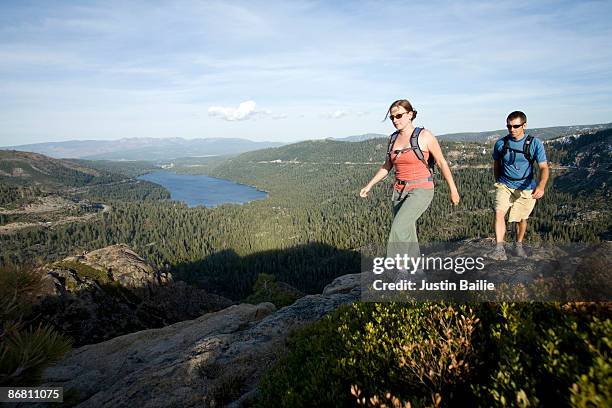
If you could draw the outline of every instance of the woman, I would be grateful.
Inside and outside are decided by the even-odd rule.
[[[387,250],[387,257],[395,257],[399,254],[407,254],[411,257],[420,257],[416,227],[416,222],[421,215],[429,206],[432,200],[434,192],[433,178],[428,163],[433,160],[440,170],[450,189],[450,198],[453,205],[458,205],[460,198],[450,170],[435,136],[427,129],[415,129],[412,122],[415,118],[417,113],[408,100],[397,100],[390,105],[385,119],[390,116],[394,126],[398,130],[391,135],[386,161],[365,187],[361,189],[360,196],[365,198],[373,186],[385,178],[391,169],[395,167],[396,177],[393,194],[393,218]],[[417,143],[423,157],[418,157]]]

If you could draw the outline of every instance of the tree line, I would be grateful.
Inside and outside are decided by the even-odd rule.
[[[359,250],[370,245],[385,246],[391,221],[391,197],[392,177],[376,186],[366,200],[358,197],[359,190],[372,176],[380,164],[347,164],[338,160],[341,156],[357,163],[353,156],[369,156],[375,153],[361,151],[372,147],[384,159],[384,149],[376,148],[381,140],[356,143],[333,142],[343,147],[335,156],[328,152],[324,162],[301,160],[277,163],[258,159],[275,157],[266,150],[261,158],[254,151],[246,154],[251,160],[232,159],[208,174],[255,186],[269,192],[269,199],[240,205],[225,204],[215,208],[189,207],[182,203],[157,199],[165,196],[155,187],[144,184],[138,188],[150,195],[150,200],[134,199],[133,190],[110,186],[95,197],[112,206],[112,211],[101,214],[95,221],[57,226],[52,229],[30,228],[8,235],[0,235],[0,262],[20,262],[37,257],[47,261],[117,243],[126,243],[156,266],[173,272],[176,277],[236,299],[241,299],[248,295],[259,273],[269,273],[305,292],[316,293],[335,276],[356,271],[359,266]],[[418,223],[420,241],[444,241],[493,236],[493,177],[490,169],[468,168],[455,169],[454,175],[462,200],[458,208],[451,208],[447,186],[436,173],[436,193],[432,203]],[[554,187],[555,172],[545,195],[537,205],[530,223],[527,239],[532,242],[597,242],[609,235],[611,220],[605,199],[596,195],[576,195]],[[591,221],[580,217],[587,212]]]

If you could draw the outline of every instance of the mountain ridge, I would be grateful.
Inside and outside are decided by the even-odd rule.
[[[146,160],[166,160],[186,157],[231,155],[257,150],[288,145],[286,143],[263,141],[259,142],[241,138],[222,138],[218,137],[187,139],[179,137],[165,138],[124,138],[116,140],[74,140],[58,142],[48,142],[0,147],[0,150],[9,150],[28,151],[44,154],[54,158],[67,158],[97,160],[105,159],[123,161]],[[566,136],[577,135],[612,128],[612,122],[599,124],[559,126],[527,129],[530,133],[545,140]],[[506,133],[505,129],[488,131],[451,133],[438,135],[439,140],[484,142],[503,137]],[[330,137],[323,139],[308,139],[293,143],[297,143],[314,140],[329,140],[350,143],[388,137],[388,134],[372,133],[342,137]]]
[[[542,139],[547,140],[559,137],[570,136],[574,136],[586,133],[612,128],[612,122],[608,123],[583,125],[573,125],[535,128],[527,128],[527,132]],[[479,142],[495,140],[506,135],[507,131],[504,129],[485,131],[475,132],[462,132],[441,134],[436,136],[439,140],[454,141],[461,141],[466,142],[468,141]],[[371,139],[382,138],[387,138],[389,134],[367,133],[366,134],[344,137],[333,137],[328,139],[337,141],[354,142],[359,142]]]
[[[211,156],[240,153],[261,148],[280,146],[284,143],[274,142],[260,142],[239,138],[205,138],[187,139],[177,137],[173,138],[124,138],[117,140],[76,140],[56,142],[49,142],[1,147],[2,150],[30,151],[56,158],[128,160],[165,160],[179,157],[203,155]]]

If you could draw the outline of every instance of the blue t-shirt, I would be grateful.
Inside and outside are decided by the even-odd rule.
[[[536,182],[533,175],[523,180],[511,180],[506,177],[517,178],[522,178],[530,175],[530,165],[524,154],[517,152],[513,152],[509,149],[515,149],[522,152],[527,135],[526,133],[521,139],[517,141],[512,137],[509,138],[509,148],[504,157],[502,159],[501,154],[504,143],[504,137],[497,140],[494,146],[493,153],[493,160],[501,160],[500,177],[498,181],[513,189],[526,190],[532,190],[536,187]],[[547,160],[543,144],[538,138],[534,138],[531,143],[530,147],[531,157],[535,159],[533,166],[537,166],[537,163],[547,162]]]

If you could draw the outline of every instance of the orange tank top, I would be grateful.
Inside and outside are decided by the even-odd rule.
[[[414,188],[420,188],[433,189],[434,187],[433,181],[425,180],[432,176],[427,166],[420,160],[419,160],[414,151],[405,151],[398,156],[393,150],[391,153],[391,162],[395,165],[396,179],[398,180],[407,181],[424,180],[423,182],[405,185],[395,183],[395,189],[402,190],[405,186],[407,191]],[[423,151],[424,158],[427,163],[429,156],[429,151]]]

